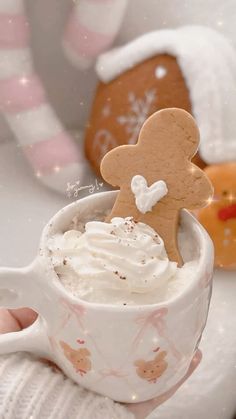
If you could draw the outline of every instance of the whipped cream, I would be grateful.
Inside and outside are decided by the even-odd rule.
[[[56,235],[49,244],[55,269],[62,283],[68,291],[72,292],[75,296],[88,301],[100,303],[129,304],[148,304],[157,302],[168,297],[168,293],[171,289],[175,294],[179,284],[189,276],[189,269],[194,269],[189,262],[180,269],[175,262],[169,261],[165,249],[163,241],[159,235],[149,226],[140,222],[136,223],[132,218],[113,218],[110,223],[99,221],[88,222],[85,226],[85,231],[70,230],[60,235]]]

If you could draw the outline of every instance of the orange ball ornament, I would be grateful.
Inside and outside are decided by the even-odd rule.
[[[206,229],[214,242],[215,250],[215,266],[227,269],[236,269],[236,163],[229,163],[209,166],[205,168],[205,171],[214,186],[214,197],[209,206],[202,209],[198,212],[198,218],[201,223]]]

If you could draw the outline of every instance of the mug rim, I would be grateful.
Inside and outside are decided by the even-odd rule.
[[[163,308],[163,306],[172,306],[188,296],[199,284],[202,275],[207,266],[211,266],[210,272],[213,272],[214,256],[213,243],[207,232],[199,222],[188,210],[184,209],[181,210],[181,222],[189,227],[193,233],[194,237],[198,239],[198,245],[201,250],[199,252],[197,270],[195,271],[194,278],[190,280],[189,285],[185,287],[183,291],[178,294],[157,303],[143,304],[123,305],[108,303],[90,302],[74,295],[63,286],[54,268],[47,244],[48,240],[53,236],[51,233],[54,223],[58,221],[63,215],[68,214],[73,210],[75,210],[81,203],[85,203],[101,198],[102,200],[109,196],[115,199],[115,198],[119,190],[101,192],[81,198],[61,208],[49,221],[44,228],[40,240],[40,252],[39,257],[46,257],[48,263],[50,268],[50,274],[54,273],[51,282],[60,293],[61,297],[65,297],[71,300],[73,304],[81,304],[90,309],[104,310],[104,309],[123,312]]]

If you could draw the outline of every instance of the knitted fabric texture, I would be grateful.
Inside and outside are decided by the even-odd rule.
[[[134,419],[133,415],[127,411],[125,407],[106,398],[87,391],[75,384],[61,373],[31,357],[27,355],[17,354],[0,357],[0,419]]]

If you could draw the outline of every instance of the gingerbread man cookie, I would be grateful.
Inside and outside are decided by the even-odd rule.
[[[169,259],[182,265],[182,259],[178,250],[177,239],[177,233],[180,209],[185,208],[193,210],[207,205],[209,198],[213,193],[213,189],[206,175],[198,167],[191,163],[191,159],[197,151],[199,140],[199,132],[196,124],[191,115],[182,109],[170,108],[154,113],[143,125],[136,145],[124,145],[111,150],[103,159],[101,165],[101,172],[104,179],[114,187],[121,187],[109,218],[132,216],[135,221],[140,221],[151,226],[163,238]]]
[[[213,241],[215,249],[215,266],[228,269],[236,269],[236,163],[226,163],[217,165],[209,166],[204,170],[213,184],[215,193],[214,198],[209,206],[200,210],[198,213],[199,220],[207,230]]]

